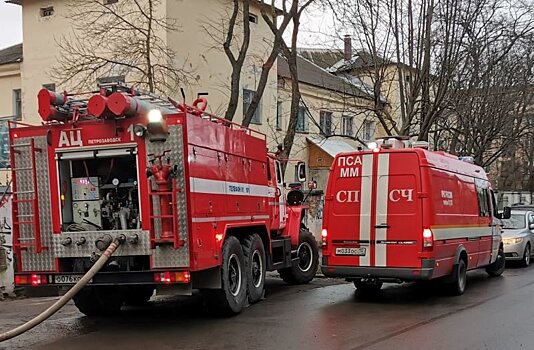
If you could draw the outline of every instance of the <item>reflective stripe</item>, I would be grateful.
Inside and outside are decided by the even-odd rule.
[[[190,184],[191,192],[196,193],[215,194],[248,196],[265,197],[275,197],[275,189],[267,186],[243,183],[231,182],[220,180],[215,180],[191,177]]]
[[[389,178],[389,154],[379,154],[378,159],[377,179],[376,214],[375,225],[387,225],[388,198]],[[383,267],[387,265],[387,244],[375,244],[375,266]],[[375,228],[376,236],[376,241],[387,241],[387,227],[382,228]]]
[[[192,218],[192,222],[197,223],[212,222],[229,221],[244,221],[265,220],[270,218],[269,215],[258,215],[256,216],[238,216],[216,217],[194,217]]]
[[[477,238],[487,236],[492,236],[492,228],[488,226],[472,227],[467,226],[465,227],[443,228],[437,227],[431,227],[434,236],[434,240],[441,240],[463,238]]]
[[[369,155],[363,155],[362,165],[361,186],[361,194],[360,217],[360,235],[359,239],[363,241],[370,241],[371,209],[371,197],[372,187],[371,185],[373,169],[373,157],[370,153]],[[370,266],[370,249],[366,249],[366,255],[360,257],[360,266]],[[365,179],[367,183],[363,183]]]

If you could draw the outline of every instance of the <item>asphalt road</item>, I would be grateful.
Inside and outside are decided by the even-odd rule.
[[[447,296],[438,285],[423,286],[414,284],[386,285],[380,295],[366,299],[355,293],[353,285],[341,281],[321,278],[306,286],[286,286],[276,279],[269,279],[266,299],[248,308],[239,316],[227,319],[216,318],[203,311],[198,297],[185,300],[164,298],[151,301],[146,307],[125,309],[116,317],[104,319],[90,319],[80,314],[71,303],[51,319],[19,338],[0,344],[0,349],[227,349],[396,349],[534,349],[534,266],[526,269],[516,268],[507,269],[503,277],[491,279],[482,271],[469,272],[467,292],[461,297]],[[0,302],[0,331],[14,327],[44,309],[55,298],[39,298]]]

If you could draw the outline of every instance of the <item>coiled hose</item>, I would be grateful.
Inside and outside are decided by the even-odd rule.
[[[36,317],[12,330],[0,334],[0,343],[15,337],[33,328],[53,315],[60,309],[80,291],[94,276],[106,263],[110,257],[125,240],[125,236],[121,234],[113,239],[112,243],[108,247],[87,273],[82,277],[80,281],[69,290],[58,300],[52,305]]]

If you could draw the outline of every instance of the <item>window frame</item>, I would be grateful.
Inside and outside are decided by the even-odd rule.
[[[41,19],[42,18],[54,16],[55,12],[54,6],[49,6],[45,7],[41,7],[39,11]]]
[[[12,107],[13,111],[13,115],[15,118],[15,120],[22,120],[22,89],[18,88],[20,89],[13,89],[12,91],[13,105]]]
[[[299,105],[298,110],[297,119],[297,123],[295,128],[295,132],[300,133],[309,133],[309,127],[307,115],[307,108],[303,105]],[[299,122],[302,117],[302,129],[299,128]]]
[[[321,110],[320,113],[319,119],[319,124],[322,132],[327,136],[331,136],[332,134],[332,126],[333,112],[328,110]]]
[[[259,22],[259,16],[255,14],[251,13],[249,13],[249,22],[254,24],[258,24]]]
[[[341,120],[342,124],[341,132],[343,136],[353,137],[354,135],[354,116],[348,115],[343,115]],[[347,125],[350,125],[350,134],[347,130]],[[350,124],[346,124],[347,119],[348,120],[350,121]]]
[[[244,88],[242,90],[243,97],[242,95],[243,101],[243,119],[244,117],[247,109],[250,104],[251,103],[255,93],[257,93],[253,90],[251,90]],[[251,124],[262,125],[261,110],[261,98],[260,101],[250,122]],[[247,104],[247,100],[245,98],[245,94],[249,94],[250,96],[250,100]]]
[[[275,124],[276,130],[282,130],[282,122],[283,118],[282,114],[283,114],[282,104],[284,104],[280,101],[277,101],[277,106],[276,119]]]

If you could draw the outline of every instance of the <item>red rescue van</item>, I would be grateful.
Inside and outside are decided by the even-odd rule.
[[[384,282],[397,282],[443,278],[454,294],[463,294],[466,284],[466,271],[483,267],[492,276],[500,276],[504,270],[505,260],[501,236],[500,219],[509,215],[509,208],[502,214],[497,212],[493,191],[484,170],[470,161],[444,152],[429,151],[426,143],[415,143],[411,146],[401,138],[386,138],[378,141],[370,150],[342,153],[336,156],[332,166],[325,197],[322,237],[322,272],[329,277],[341,277],[353,282],[361,292],[371,292],[379,290]]]

